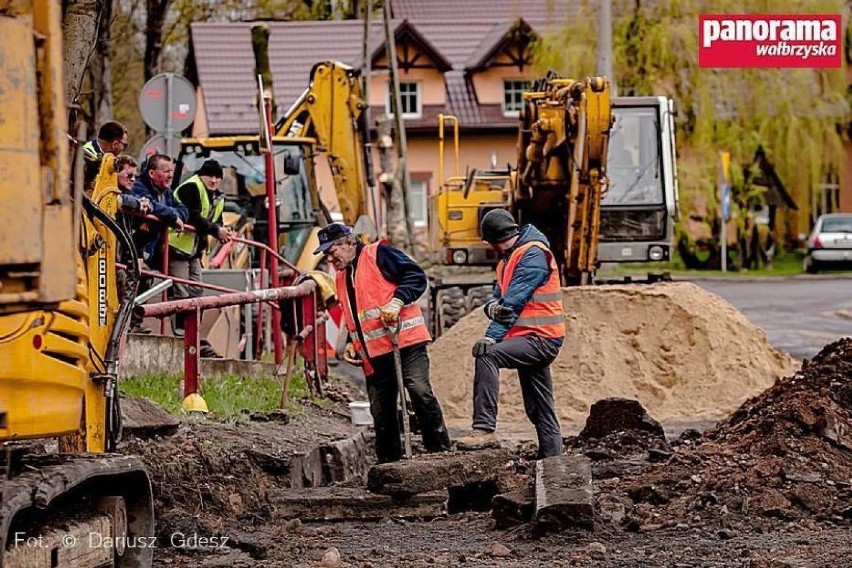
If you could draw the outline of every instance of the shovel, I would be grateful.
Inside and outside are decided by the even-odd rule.
[[[404,448],[406,460],[412,458],[411,441],[411,436],[407,405],[407,396],[403,378],[401,358],[398,342],[398,338],[401,324],[401,319],[395,327],[390,330],[390,335],[393,351],[395,370],[400,396],[404,437]]]

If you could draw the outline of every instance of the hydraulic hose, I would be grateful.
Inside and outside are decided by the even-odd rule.
[[[107,402],[106,422],[107,426],[107,451],[115,451],[117,445],[121,438],[121,415],[119,397],[117,392],[118,354],[121,339],[130,317],[133,307],[133,301],[140,277],[138,258],[130,236],[112,217],[100,208],[88,196],[83,195],[82,203],[83,208],[90,219],[96,219],[103,223],[116,237],[128,253],[130,259],[126,267],[128,274],[127,288],[135,293],[121,295],[119,310],[108,343],[104,359],[106,364],[106,381],[104,387],[104,392]]]

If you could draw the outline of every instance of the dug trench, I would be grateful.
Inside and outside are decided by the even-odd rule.
[[[825,347],[819,355],[764,385],[747,392],[705,433],[689,429],[676,438],[665,436],[671,416],[661,419],[639,396],[613,400],[611,392],[602,392],[587,405],[585,416],[565,439],[565,454],[551,463],[535,462],[531,442],[509,443],[500,448],[443,455],[417,455],[411,462],[372,468],[370,433],[349,426],[342,403],[323,409],[309,403],[287,424],[244,419],[235,423],[184,421],[173,435],[127,441],[124,450],[142,455],[152,475],[157,501],[159,543],[155,566],[386,566],[474,565],[544,566],[841,566],[852,554],[849,536],[852,523],[852,340],[845,339]],[[174,546],[167,541],[175,533],[228,538],[227,546]],[[352,453],[345,467],[316,448],[345,445]],[[765,351],[782,362],[784,355]]]

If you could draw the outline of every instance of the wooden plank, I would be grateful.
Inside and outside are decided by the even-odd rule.
[[[377,465],[371,468],[368,475],[368,488],[371,492],[393,495],[412,495],[452,487],[456,487],[496,480],[499,474],[511,460],[509,451],[500,449],[470,452],[431,454],[416,457],[410,460]]]
[[[546,528],[560,529],[570,527],[579,527],[594,530],[594,512],[591,461],[583,456],[570,456],[564,455],[546,458],[536,462],[535,499],[535,523]]]
[[[446,511],[447,491],[438,491],[415,495],[405,499],[396,499],[391,496],[370,493],[361,488],[322,487],[309,489],[297,489],[274,491],[269,494],[269,500],[273,507],[273,517],[277,519],[287,519],[296,518],[305,521],[360,520],[375,520],[388,517],[403,518],[432,518],[443,516]]]

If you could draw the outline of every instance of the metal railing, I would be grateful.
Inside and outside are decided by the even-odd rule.
[[[285,258],[267,244],[242,237],[235,236],[221,248],[214,256],[216,263],[211,262],[211,266],[220,267],[236,242],[255,248],[260,251],[260,277],[259,288],[264,289],[267,281],[275,288],[280,282],[278,274],[273,274],[269,271],[277,268],[278,261],[285,266],[296,276],[301,273],[297,266]],[[175,282],[223,292],[241,292],[199,281],[190,281],[169,275],[169,259],[170,255],[169,234],[169,227],[160,218],[149,214],[141,217],[161,225],[162,245],[162,254],[161,273],[143,270],[142,274],[150,277],[171,279]],[[271,317],[274,359],[276,364],[281,364],[283,357],[283,346],[280,336],[280,312],[277,305],[267,302],[273,309]],[[259,308],[256,323],[256,344],[253,352],[260,354],[263,350],[264,311]],[[183,232],[197,233],[197,229],[193,225],[183,224]],[[165,334],[165,319],[160,320],[160,334]],[[163,301],[167,301],[167,292],[163,291]],[[268,260],[274,258],[274,263]]]
[[[184,318],[184,397],[198,392],[201,374],[200,365],[200,323],[203,310],[231,306],[300,299],[302,320],[301,327],[293,338],[301,347],[301,354],[304,360],[305,377],[311,392],[322,396],[323,386],[328,374],[328,363],[325,345],[325,314],[321,313],[322,307],[316,283],[309,279],[297,285],[244,292],[233,292],[212,296],[174,300],[150,304],[137,305],[134,309],[140,316],[163,318],[180,313],[186,314]],[[286,389],[290,379],[290,369],[288,369],[281,401],[286,400]],[[281,334],[281,329],[273,331]]]

